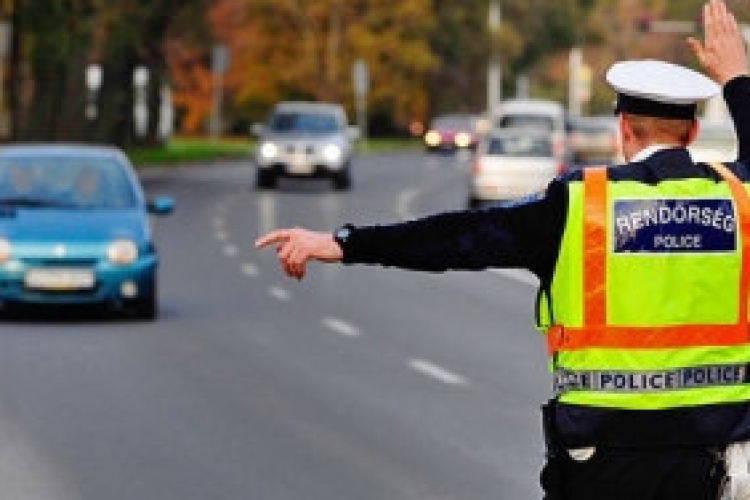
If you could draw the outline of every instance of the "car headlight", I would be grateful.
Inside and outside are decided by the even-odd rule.
[[[461,132],[456,135],[454,141],[457,147],[463,148],[468,147],[471,143],[471,136],[467,133]]]
[[[424,139],[426,144],[433,147],[439,145],[441,140],[441,137],[439,133],[433,130],[430,130],[425,134]]]
[[[275,158],[278,154],[278,147],[275,143],[271,142],[265,142],[260,145],[260,156],[264,159],[271,159]]]
[[[136,244],[131,240],[124,239],[111,242],[107,250],[107,254],[108,258],[113,264],[124,265],[130,264],[134,262],[138,256],[138,250]]]
[[[323,148],[322,152],[323,158],[327,161],[331,163],[336,163],[341,160],[342,154],[342,149],[338,145],[332,144],[328,144]]]
[[[0,263],[6,262],[10,257],[11,251],[11,247],[10,242],[6,239],[0,237]]]

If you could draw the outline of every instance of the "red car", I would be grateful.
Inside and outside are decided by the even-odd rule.
[[[424,136],[425,147],[429,151],[454,151],[460,149],[474,149],[479,139],[481,126],[482,122],[480,117],[468,114],[450,114],[434,118]]]

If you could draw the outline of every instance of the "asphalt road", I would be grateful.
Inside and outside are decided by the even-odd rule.
[[[325,182],[282,182],[279,191],[254,191],[250,164],[217,164],[144,173],[144,184],[149,194],[170,194],[177,202],[175,214],[157,221],[155,227],[161,258],[161,318],[152,324],[114,318],[24,317],[0,321],[0,482],[3,500],[477,500],[541,498],[536,479],[544,456],[538,412],[549,387],[543,341],[532,327],[535,281],[524,272],[458,272],[441,275],[362,266],[312,265],[304,282],[293,281],[280,274],[272,251],[257,252],[252,243],[259,234],[277,226],[298,225],[329,230],[347,221],[357,224],[392,221],[463,207],[466,198],[465,165],[451,157],[414,153],[361,156],[354,165],[352,191],[335,193]]]

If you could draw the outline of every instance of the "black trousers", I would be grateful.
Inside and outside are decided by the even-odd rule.
[[[617,449],[597,448],[595,454],[587,461],[575,461],[564,449],[546,464],[541,477],[546,500],[716,500],[719,496],[720,485],[724,475],[723,461],[718,450],[692,448],[661,450]]]

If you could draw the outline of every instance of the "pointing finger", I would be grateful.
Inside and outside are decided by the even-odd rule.
[[[255,245],[258,249],[274,244],[285,243],[290,237],[288,230],[275,230],[261,237],[256,240]]]

